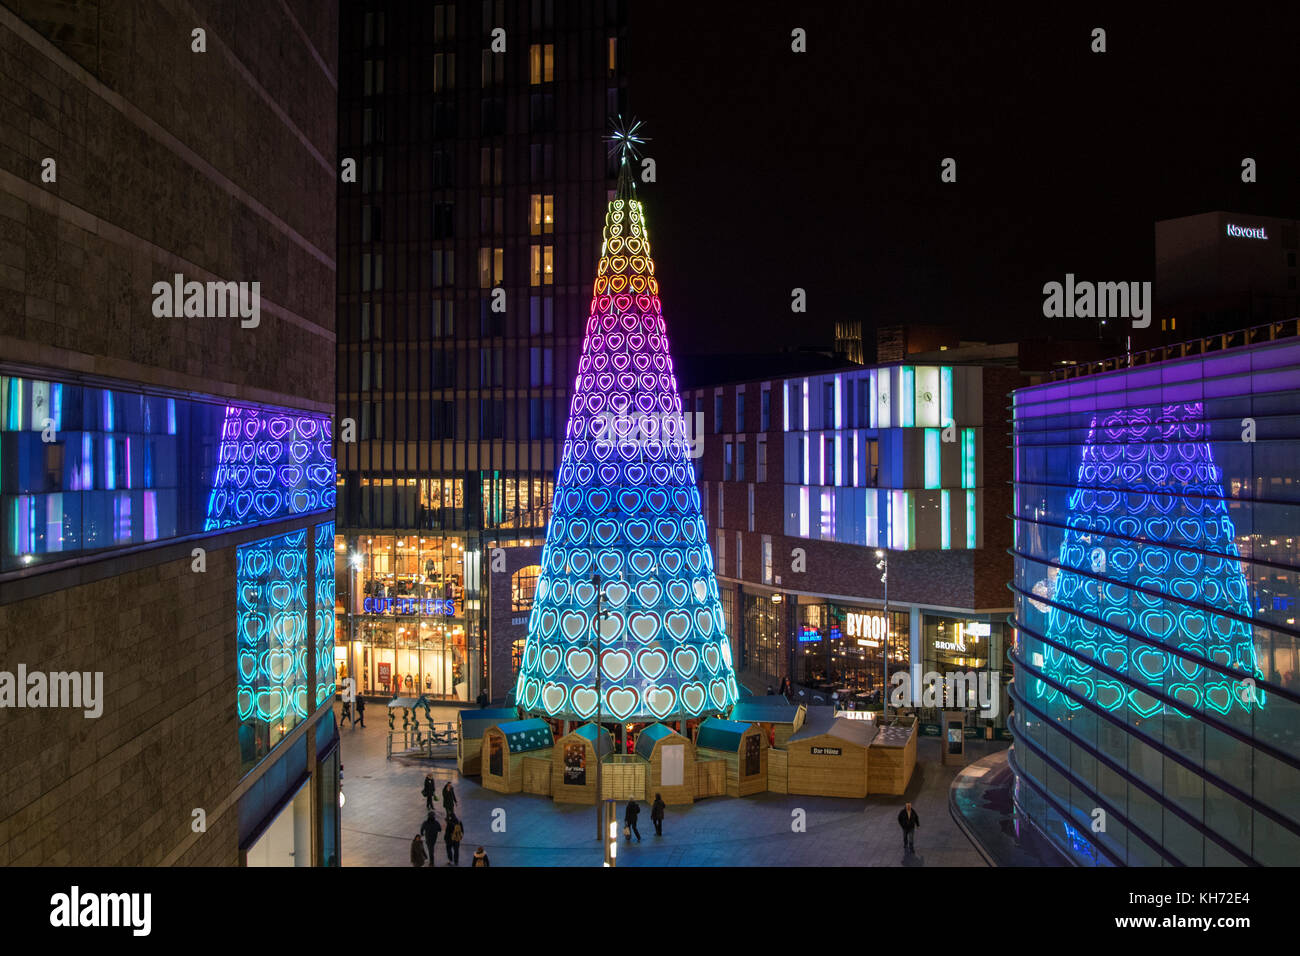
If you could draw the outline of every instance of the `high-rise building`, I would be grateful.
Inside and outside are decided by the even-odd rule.
[[[1138,350],[1258,326],[1300,315],[1300,292],[1297,288],[1297,221],[1293,219],[1218,211],[1155,222],[1155,272],[1153,321],[1148,329],[1132,331],[1132,349]]]
[[[0,5],[0,141],[0,722],[0,865],[338,864],[339,742],[333,714],[333,413],[336,24],[332,8],[294,0],[242,10],[235,30],[226,4],[194,0],[180,16],[175,5],[144,0],[133,4]]]
[[[339,185],[338,359],[339,459],[338,666],[363,695],[421,694],[444,699],[504,698],[523,648],[522,620],[512,640],[510,615],[530,606],[589,301],[591,263],[599,259],[601,218],[618,173],[602,140],[611,119],[625,111],[625,11],[620,0],[399,2],[343,3],[339,111],[340,157],[356,161],[357,179]],[[490,575],[500,576],[502,640],[491,655],[487,646]]]
[[[1295,731],[1300,705],[1300,631],[1296,628],[1300,487],[1294,464],[1300,456],[1300,422],[1293,397],[1300,386],[1300,341],[1294,319],[1259,330],[1250,344],[1160,360],[1159,354],[1140,353],[1097,375],[1063,369],[1060,380],[1018,390],[1014,396],[1014,680],[1011,760],[1020,812],[1079,863],[1103,865],[1293,865],[1300,850],[1300,748]]]

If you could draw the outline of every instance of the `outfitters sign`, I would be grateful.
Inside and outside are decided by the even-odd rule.
[[[1244,238],[1253,238],[1267,240],[1265,227],[1245,227],[1232,224],[1226,224],[1226,234],[1231,237]]]
[[[424,599],[400,598],[366,598],[363,602],[363,612],[367,614],[381,614],[442,616],[455,617],[454,601],[450,599]]]

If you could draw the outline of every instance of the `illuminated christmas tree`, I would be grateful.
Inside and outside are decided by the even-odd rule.
[[[1143,718],[1163,714],[1187,717],[1193,710],[1222,715],[1263,706],[1265,694],[1253,684],[1261,678],[1252,637],[1249,591],[1223,496],[1222,480],[1213,459],[1201,402],[1114,411],[1092,422],[1073,493],[1046,632],[1044,673],[1071,691],[1111,712],[1126,707]],[[1081,705],[1043,680],[1030,681],[1038,698],[1050,702],[1059,695],[1067,708],[1077,710]],[[1198,663],[1198,659],[1240,672],[1229,675]]]
[[[642,204],[636,198],[630,161],[640,140],[636,124],[610,137],[622,160],[616,197],[608,203],[601,252],[522,663],[515,687],[515,700],[526,712],[585,721],[600,711],[603,720],[644,721],[685,719],[728,710],[738,697],[728,641],[661,306]],[[601,593],[600,656],[601,693],[596,693],[598,587]]]

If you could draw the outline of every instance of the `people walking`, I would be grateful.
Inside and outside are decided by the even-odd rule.
[[[425,776],[422,793],[426,800],[426,809],[431,812],[434,810],[434,799],[437,793],[436,784],[434,776],[430,773]]]
[[[485,851],[484,847],[480,846],[475,852],[472,863],[472,867],[489,867],[490,863],[489,859]]]
[[[426,844],[426,855],[430,865],[435,865],[435,851],[437,839],[441,826],[434,811],[430,809],[427,817],[421,827],[421,832]]]
[[[415,867],[423,867],[427,859],[427,852],[425,842],[422,834],[417,833],[411,842],[410,851],[411,866]]]
[[[459,866],[459,845],[463,838],[463,828],[459,819],[449,812],[448,816],[446,830],[444,839],[448,866]]]
[[[457,801],[452,785],[448,782],[444,786],[441,793],[444,809],[449,816],[453,815]]]
[[[342,704],[340,720],[340,725],[345,722],[352,723],[354,719],[352,712],[352,706],[351,702],[345,699]]]
[[[362,728],[365,728],[364,719],[364,710],[365,708],[364,699],[358,695],[355,702],[355,710],[357,721]]]
[[[662,826],[665,814],[666,805],[662,799],[660,794],[656,793],[651,812],[651,819],[654,825],[657,836],[662,836]]]
[[[481,690],[476,699],[476,701],[481,709],[487,708],[489,701],[488,696],[485,690]]]
[[[903,831],[904,848],[914,852],[914,832],[919,826],[919,818],[909,801],[898,815],[898,821]]]
[[[641,836],[637,827],[637,821],[640,811],[640,807],[635,799],[631,799],[628,803],[625,812],[625,836],[629,843],[632,835],[635,834],[638,843],[641,842]]]

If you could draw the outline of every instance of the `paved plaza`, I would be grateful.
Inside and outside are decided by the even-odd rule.
[[[644,802],[639,824],[643,842],[619,843],[619,866],[986,866],[985,861],[949,815],[949,790],[960,766],[940,765],[938,738],[920,738],[916,770],[905,798],[877,796],[863,800],[764,793],[746,798],[714,797],[683,807],[668,807],[663,837],[656,837]],[[476,777],[461,777],[453,759],[386,758],[387,712],[382,704],[367,707],[367,728],[340,727],[346,801],[342,811],[342,861],[345,866],[409,866],[409,846],[426,814],[421,788],[426,773],[432,772],[439,784],[451,780],[465,832],[460,864],[467,867],[476,848],[484,845],[493,866],[598,866],[602,860],[594,807],[556,804],[546,797],[526,794],[499,794],[482,788]],[[906,798],[912,801],[921,821],[914,854],[904,853],[897,815]],[[970,741],[966,762],[977,760],[1006,745]],[[806,811],[806,832],[792,833],[793,810]],[[504,810],[505,832],[492,832],[493,813]],[[434,709],[436,721],[454,720],[457,708]],[[437,863],[446,864],[440,845]]]

